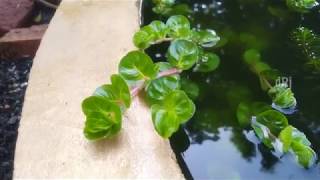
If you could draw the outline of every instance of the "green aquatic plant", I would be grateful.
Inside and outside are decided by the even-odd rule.
[[[288,120],[284,115],[277,111],[273,110],[268,110],[261,113],[256,116],[253,116],[251,125],[258,138],[262,141],[263,144],[277,152],[280,157],[287,153],[291,153],[295,158],[298,163],[305,168],[310,168],[315,163],[317,159],[317,155],[311,147],[311,143],[307,138],[304,133],[301,132],[292,126],[288,124]]]
[[[185,80],[181,81],[180,72],[194,68],[194,71],[201,72],[210,72],[214,70],[218,67],[220,61],[218,56],[210,52],[205,52],[204,48],[208,47],[212,47],[217,44],[219,38],[213,30],[204,30],[196,31],[192,30],[188,19],[180,15],[170,17],[167,21],[166,24],[160,21],[153,21],[148,25],[141,28],[133,37],[133,42],[139,50],[132,51],[122,58],[119,64],[118,70],[119,74],[111,75],[111,84],[104,85],[96,89],[92,96],[85,99],[82,104],[82,109],[86,117],[84,132],[85,137],[90,140],[95,140],[113,137],[121,131],[122,115],[126,109],[130,108],[131,100],[141,91],[145,91],[146,97],[151,107],[152,120],[154,127],[158,134],[164,138],[168,138],[179,129],[180,125],[186,122],[192,117],[195,112],[195,106],[191,99],[195,99],[199,92],[197,85]],[[161,43],[169,40],[170,44],[167,54],[167,62],[154,63],[150,57],[143,51],[152,45]]]
[[[285,109],[291,108],[296,106],[297,104],[296,98],[295,98],[293,93],[286,83],[280,83],[282,84],[278,84],[273,87],[269,89],[268,93],[272,100],[277,106],[282,108]]]
[[[283,83],[279,84],[275,83],[280,73],[275,69],[273,69],[266,63],[261,60],[261,56],[260,52],[254,49],[248,49],[244,54],[244,59],[245,63],[249,66],[250,70],[256,74],[259,78],[261,87],[263,90],[267,91],[273,102],[276,106],[282,109],[292,109],[296,106],[297,102],[291,89],[288,85]],[[274,83],[274,85],[271,84]]]
[[[298,163],[304,167],[307,168],[311,167],[315,162],[317,158],[316,153],[312,150],[311,145],[304,134],[289,124],[288,120],[283,114],[278,111],[274,110],[268,104],[257,102],[243,102],[238,105],[237,112],[237,118],[240,125],[245,126],[250,124],[258,138],[264,145],[273,150],[280,156],[288,152],[294,155]],[[244,54],[244,60],[249,67],[251,71],[255,73],[259,77],[261,86],[263,90],[267,91],[273,102],[274,108],[283,112],[282,110],[290,109],[294,109],[297,104],[297,102],[292,91],[287,84],[283,83],[272,85],[272,84],[280,73],[276,70],[272,69],[269,65],[262,61],[260,52],[254,49],[249,49]]]
[[[221,46],[220,38],[215,31],[208,29],[192,29],[189,21],[185,16],[176,15],[171,17],[165,22],[156,20],[141,28],[134,34],[133,41],[138,50],[132,51],[122,58],[118,67],[118,74],[111,75],[111,83],[101,86],[89,97],[82,102],[82,110],[86,117],[84,132],[85,137],[90,140],[97,140],[114,137],[121,131],[123,114],[131,105],[132,101],[140,92],[144,92],[147,102],[150,106],[152,122],[155,130],[161,137],[168,138],[178,131],[181,124],[185,123],[196,114],[195,120],[204,119],[203,121],[197,121],[200,129],[206,129],[213,132],[217,131],[217,124],[222,123],[221,118],[232,119],[232,111],[237,107],[237,118],[242,126],[250,125],[263,144],[283,155],[287,153],[293,154],[299,164],[306,168],[312,167],[317,158],[311,147],[311,143],[304,134],[289,124],[287,118],[281,113],[272,109],[270,105],[259,102],[253,102],[238,88],[227,92],[227,99],[232,101],[226,110],[217,109],[206,112],[196,112],[196,108],[193,102],[200,94],[200,90],[197,84],[179,76],[183,71],[208,73],[217,69],[220,64],[220,57],[212,52],[206,52],[206,48]],[[276,106],[283,109],[294,108],[297,103],[292,90],[284,84],[273,84],[280,73],[261,60],[261,53],[255,49],[248,49],[244,55],[244,60],[252,72],[256,74],[260,81],[261,88],[267,92]],[[175,5],[175,0],[153,0],[156,5],[153,11],[159,14],[166,16],[177,13],[179,8],[183,12],[190,12],[187,6]],[[166,56],[168,62],[161,62],[155,63],[144,51],[150,47],[164,42],[170,43]],[[264,45],[259,44],[256,37],[243,33],[240,37],[241,43],[247,44],[247,47],[263,49]]]
[[[301,50],[302,51],[306,58],[306,66],[310,68],[313,72],[319,73],[320,71],[320,35],[319,35],[315,33],[311,30],[305,27],[300,27],[296,29],[290,34],[292,39]]]
[[[188,5],[182,3],[176,4],[176,0],[152,0],[155,6],[152,10],[156,13],[164,16],[181,15],[186,15],[192,13],[192,12]]]
[[[318,0],[286,0],[286,3],[289,8],[290,9],[297,12],[302,13],[306,13],[310,12],[311,9],[319,5],[320,4],[316,1]]]

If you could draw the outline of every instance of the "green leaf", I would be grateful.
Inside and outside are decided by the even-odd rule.
[[[250,66],[251,70],[252,71],[258,75],[261,75],[261,73],[266,71],[271,70],[270,66],[267,64],[261,61],[261,55],[259,51],[255,49],[248,49],[250,50],[246,50],[243,56],[245,62]]]
[[[174,5],[174,4],[176,0],[151,0],[154,2],[152,3],[158,4],[173,5]]]
[[[311,9],[319,5],[319,3],[315,0],[286,0],[287,5],[290,9],[300,13],[306,13],[310,12]]]
[[[273,135],[278,136],[281,131],[288,126],[288,121],[286,117],[281,113],[277,111],[273,110],[268,110],[257,115],[256,119],[257,121],[258,122],[268,127]]]
[[[244,54],[244,60],[247,64],[251,65],[255,65],[256,63],[261,61],[261,55],[259,51],[255,49],[248,49],[250,50],[246,50]]]
[[[265,125],[256,121],[255,117],[253,117],[251,124],[252,127],[257,136],[262,142],[265,145],[269,148],[273,148],[272,142],[275,141],[275,137],[271,132],[269,128]]]
[[[209,29],[207,30],[193,31],[192,36],[193,41],[202,46],[207,48],[215,46],[220,40],[220,38],[216,33],[214,30],[209,30]]]
[[[310,146],[311,144],[311,143],[307,138],[304,133],[301,132],[292,126],[289,126],[282,130],[279,136],[279,138],[283,144],[284,150],[284,152],[288,152],[291,147],[292,142],[295,142],[300,143],[306,146]]]
[[[205,53],[200,56],[200,59],[196,65],[193,70],[196,72],[209,72],[213,71],[218,68],[218,67],[220,63],[220,57],[213,53]]]
[[[188,79],[184,78],[181,81],[181,88],[188,96],[190,98],[193,100],[197,99],[197,98],[199,95],[200,90],[198,85],[194,82]]]
[[[169,36],[173,38],[186,38],[190,37],[191,33],[190,24],[189,20],[184,16],[180,15],[174,15],[176,16],[172,16],[167,20],[166,24],[170,31],[169,32]]]
[[[129,53],[124,57],[123,57],[119,65],[119,71],[120,75],[124,78],[129,85],[132,85],[138,82],[138,81],[149,80],[156,78],[158,71],[158,67],[154,64],[149,56],[144,53],[140,51],[133,51]]]
[[[143,27],[137,32],[135,34],[133,38],[133,41],[136,47],[140,49],[145,49],[149,47],[152,43],[158,40],[162,39],[166,37],[168,32],[168,28],[167,27],[163,22],[156,20],[157,21],[153,21],[148,25]]]
[[[161,103],[152,105],[151,110],[152,114],[152,118],[154,126],[159,135],[163,137],[164,138],[169,138],[173,133],[177,131],[180,125],[180,124],[184,123],[190,119],[193,115],[195,111],[195,106],[193,103],[183,91],[177,90],[171,92],[165,96],[165,97]]]
[[[123,78],[119,75],[115,75],[117,74],[111,76],[111,85],[104,85],[96,89],[94,93],[94,96],[100,96],[105,98],[110,101],[120,105],[124,105],[128,108],[130,107],[131,101],[131,97],[129,88],[127,84]]]
[[[171,43],[171,44],[168,51],[168,60],[172,65],[177,67],[178,68],[183,70],[187,70],[191,68],[198,60],[199,51],[197,45],[194,44],[194,43],[187,40],[176,40]]]
[[[284,109],[289,108],[293,108],[296,106],[297,102],[295,98],[293,93],[290,88],[287,87],[287,84],[278,84],[269,90],[268,93],[271,97],[274,103],[279,107]]]
[[[266,111],[271,109],[271,108],[268,104],[260,102],[255,102],[251,103],[245,102],[243,102],[238,105],[238,106],[236,114],[239,124],[244,127],[250,124],[252,117],[252,116],[256,116],[262,112]]]
[[[158,40],[166,37],[169,30],[166,25],[166,23],[165,25],[162,21],[154,20],[156,21],[152,21],[148,26],[152,29],[153,34],[155,35],[155,39]]]
[[[84,130],[84,134],[87,139],[91,140],[95,140],[105,138],[109,138],[115,135],[120,131],[122,118],[120,107],[114,103],[111,102],[102,97],[92,96],[85,99],[82,104],[82,109],[86,117],[86,121]]]
[[[270,14],[280,19],[281,20],[287,20],[292,17],[291,16],[291,15],[287,8],[276,6],[270,6],[272,5],[268,6],[268,10]]]
[[[152,32],[152,30],[150,26],[146,26],[142,28],[137,32],[135,33],[133,38],[133,42],[136,47],[140,49],[144,49],[148,48],[155,39],[156,38],[156,34]]]
[[[317,156],[313,149],[310,148],[310,147],[298,142],[294,141],[293,141],[291,145],[292,150],[294,155],[295,155],[297,162],[305,168],[309,168],[316,162]]]
[[[271,70],[271,67],[267,64],[263,62],[257,62],[254,66],[254,70],[257,74],[262,75],[260,74],[266,71]]]
[[[292,136],[293,128],[295,127],[289,126],[287,127],[280,132],[279,137],[279,138],[283,144],[283,148],[284,152],[288,152],[291,147],[292,140]]]
[[[171,91],[180,89],[180,76],[178,75],[170,75],[172,76],[167,76],[163,77],[150,81],[146,88],[147,96],[151,102],[157,102],[163,100],[166,95],[171,92]],[[160,67],[160,71],[164,71],[173,68],[169,63],[161,62],[156,64]]]
[[[152,9],[155,13],[163,15],[169,15],[172,10],[172,6],[174,5],[175,1],[176,0],[153,0],[153,2],[155,5],[156,6]]]
[[[187,4],[179,3],[179,4],[172,6],[171,11],[167,14],[170,15],[187,15],[192,13],[193,12],[192,10]]]
[[[279,78],[281,74],[278,70],[274,69],[270,69],[263,71],[259,74],[268,80],[273,81],[275,81]]]

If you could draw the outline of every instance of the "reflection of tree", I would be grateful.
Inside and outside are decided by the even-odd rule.
[[[273,166],[278,162],[278,158],[273,155],[269,148],[268,148],[264,145],[259,143],[258,148],[261,153],[262,157],[261,164],[263,168],[261,169],[264,170],[273,171]]]
[[[223,82],[223,84],[217,83],[210,88],[206,89],[206,92],[210,93],[214,92],[214,96],[207,96],[211,99],[208,98],[198,101],[197,106],[198,108],[192,120],[191,120],[186,124],[185,129],[190,140],[190,144],[202,144],[205,140],[215,141],[219,141],[220,139],[219,129],[223,128],[230,127],[232,134],[230,140],[234,145],[236,149],[240,152],[242,157],[248,161],[252,161],[252,158],[256,157],[256,150],[259,150],[261,153],[263,158],[261,162],[262,169],[266,170],[270,170],[274,165],[277,161],[277,158],[273,156],[271,152],[264,149],[260,148],[260,144],[258,149],[256,145],[249,141],[247,139],[235,116],[236,106],[241,102],[251,99],[251,93],[249,89],[243,86],[240,86],[235,83],[231,82]],[[214,102],[216,101],[225,102],[218,105],[208,102]],[[184,142],[183,138],[179,138],[180,140]],[[202,105],[205,108],[201,108]]]
[[[255,157],[256,155],[255,146],[252,142],[248,141],[243,133],[243,130],[238,128],[233,128],[232,131],[233,132],[232,135],[231,140],[240,153],[241,153],[242,157],[249,161],[251,161],[251,157]]]
[[[266,148],[263,144],[255,144],[249,141],[243,133],[243,129],[238,126],[235,120],[233,113],[228,110],[224,110],[222,109],[218,110],[210,109],[205,110],[198,110],[195,116],[185,127],[187,133],[186,135],[184,131],[184,136],[189,136],[190,140],[185,143],[183,143],[187,141],[184,140],[186,137],[181,138],[181,135],[175,135],[176,140],[171,139],[172,144],[178,144],[178,141],[183,144],[183,148],[179,147],[181,149],[180,152],[184,152],[190,144],[202,144],[205,140],[216,141],[220,140],[219,132],[219,128],[232,127],[232,135],[229,142],[232,142],[237,150],[241,153],[242,157],[248,161],[252,161],[252,158],[256,157],[256,150],[259,150],[262,156],[261,165],[263,170],[272,171],[274,166],[278,161],[277,157],[274,156],[270,150]],[[177,134],[180,134],[181,129]],[[258,148],[255,147],[258,146]]]

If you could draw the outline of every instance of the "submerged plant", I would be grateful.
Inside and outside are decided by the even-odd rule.
[[[130,107],[131,101],[140,91],[145,91],[148,102],[151,106],[152,120],[154,127],[158,134],[164,138],[169,138],[172,134],[176,132],[181,124],[187,122],[193,115],[195,111],[195,106],[191,99],[198,95],[194,88],[188,88],[187,93],[181,90],[181,86],[193,86],[189,83],[182,82],[179,75],[182,71],[194,68],[194,71],[203,72],[209,72],[215,70],[218,66],[220,61],[218,56],[210,52],[206,52],[203,48],[212,47],[219,41],[219,38],[213,30],[202,30],[198,31],[192,30],[188,19],[180,15],[170,17],[167,21],[166,24],[160,21],[153,21],[148,25],[141,28],[134,36],[133,41],[136,47],[140,49],[129,53],[121,59],[118,70],[119,75],[111,75],[111,84],[104,85],[96,89],[93,95],[85,99],[82,104],[83,111],[86,116],[86,121],[84,131],[85,137],[91,140],[113,137],[121,131],[122,115],[125,110]],[[166,41],[171,41],[167,55],[168,62],[164,62],[154,63],[150,57],[143,51],[152,45],[161,43]]]
[[[311,143],[304,134],[292,126],[288,124],[287,118],[279,112],[274,110],[268,110],[261,113],[256,116],[253,116],[251,125],[259,139],[261,140],[263,144],[270,148],[274,150],[276,154],[280,157],[287,153],[293,154],[295,158],[298,163],[305,168],[310,168],[315,163],[317,159],[317,155],[311,147]]]
[[[155,13],[166,16],[177,15],[186,15],[191,13],[192,12],[187,4],[179,3],[180,4],[175,4],[176,2],[176,0],[152,0],[155,5],[156,6],[152,9]]]
[[[316,34],[311,30],[305,27],[299,27],[292,32],[291,36],[293,40],[294,40],[296,44],[301,50],[305,56],[306,58],[306,66],[310,68],[312,71],[320,73],[320,35]]]
[[[281,109],[293,109],[295,108],[297,104],[296,100],[292,91],[288,85],[286,84],[276,84],[275,81],[278,77],[280,73],[275,69],[273,69],[267,64],[261,60],[261,56],[260,52],[254,49],[248,49],[244,54],[244,60],[249,67],[251,71],[255,73],[259,78],[261,87],[263,90],[267,91],[273,102],[275,106],[279,107]],[[276,85],[272,85],[273,82]]]
[[[251,70],[253,72],[259,77],[261,86],[263,90],[267,91],[273,102],[272,107],[277,110],[272,110],[270,106],[264,103],[256,102],[251,103],[249,102],[243,102],[239,104],[237,111],[237,117],[240,124],[245,126],[250,124],[258,138],[259,138],[264,145],[273,150],[280,157],[286,153],[289,152],[295,156],[298,163],[304,167],[307,168],[311,167],[315,162],[317,158],[316,153],[312,150],[311,145],[304,134],[289,124],[287,119],[281,112],[288,112],[285,110],[291,109],[293,113],[297,103],[297,102],[292,91],[288,85],[283,83],[279,84],[271,85],[275,80],[279,73],[278,71],[273,69],[261,60],[261,54],[256,49],[249,49],[244,54],[244,60]]]
[[[306,13],[310,12],[311,9],[319,5],[320,4],[316,1],[318,0],[286,0],[287,5],[290,9],[300,13]]]

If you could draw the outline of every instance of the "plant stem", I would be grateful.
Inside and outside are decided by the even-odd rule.
[[[165,71],[160,72],[157,77],[158,78],[159,78],[172,75],[180,74],[182,71],[182,70],[175,68],[171,68],[173,69],[169,69]]]
[[[138,85],[133,87],[130,91],[131,97],[134,97],[138,95],[140,91],[144,88],[144,83],[142,83]]]
[[[272,87],[272,86],[269,82],[265,77],[261,75],[260,78],[265,82],[269,89],[273,88]]]
[[[183,71],[181,70],[176,68],[172,68],[161,72],[160,71],[157,77],[158,78],[174,75],[180,74]],[[135,86],[131,88],[130,93],[132,97],[133,97],[137,96],[142,89],[144,89],[145,85],[145,82],[141,83],[140,84]]]

